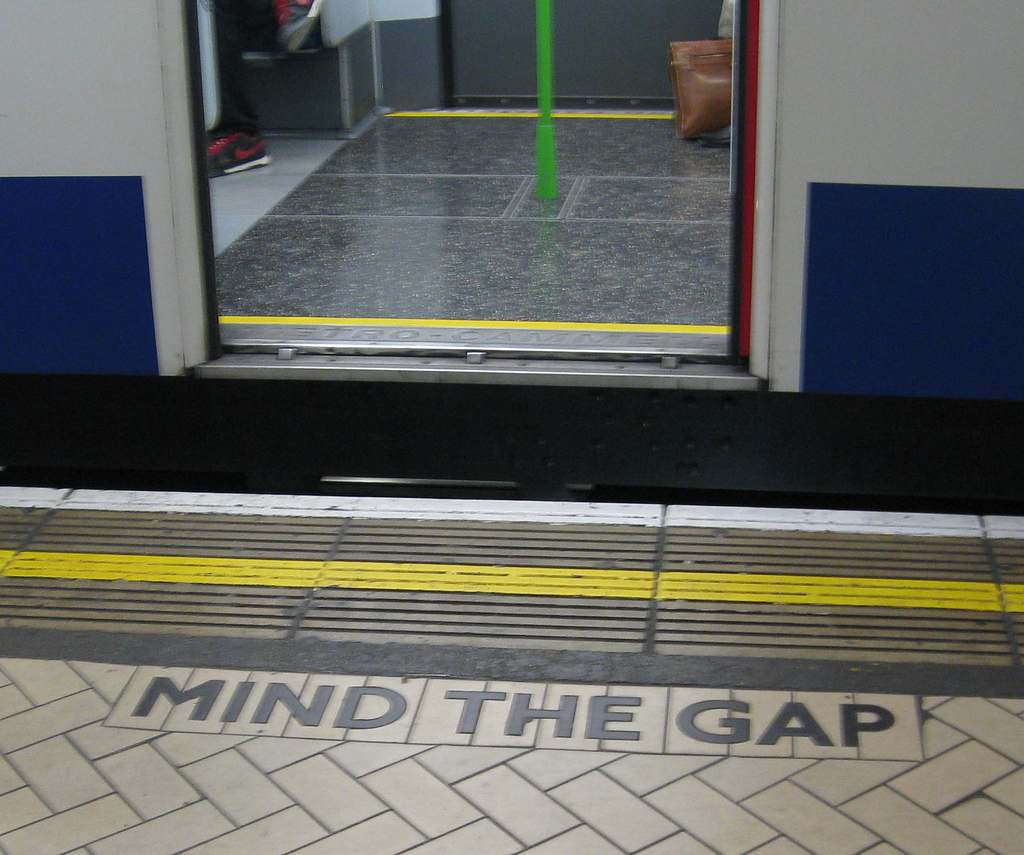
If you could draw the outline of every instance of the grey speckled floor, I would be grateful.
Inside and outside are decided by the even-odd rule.
[[[218,289],[221,314],[443,319],[693,324],[727,324],[729,316],[730,205],[727,152],[676,140],[670,120],[566,119],[557,121],[560,179],[558,199],[536,200],[532,175],[535,123],[524,118],[386,118],[381,120],[361,138],[342,147],[218,257]]]

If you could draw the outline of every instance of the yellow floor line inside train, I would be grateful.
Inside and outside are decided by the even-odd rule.
[[[525,109],[489,110],[463,109],[465,110],[399,111],[387,114],[386,118],[506,118],[535,119],[539,117],[538,111]],[[621,119],[644,120],[670,120],[675,117],[671,111],[654,110],[650,111],[612,111],[556,110],[552,112],[552,118],[575,119]]]
[[[615,598],[658,600],[932,609],[995,612],[1005,607],[1011,612],[1024,612],[1024,586],[935,580],[760,574],[667,572],[658,577],[651,571],[382,562],[297,560],[47,552],[0,553],[3,577],[286,587],[330,587],[354,589],[523,595],[528,596]]]
[[[275,325],[392,326],[406,328],[411,327],[567,331],[698,334],[711,335],[727,335],[731,329],[727,326],[713,325],[628,324],[602,323],[505,321],[378,318],[347,318],[283,316],[279,317],[241,316],[223,316],[219,318],[221,324]]]

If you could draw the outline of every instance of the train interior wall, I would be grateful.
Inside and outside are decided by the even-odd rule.
[[[616,0],[569,0],[553,4],[556,98],[581,103],[618,103],[625,107],[652,100],[670,104],[672,96],[666,62],[667,42],[716,38],[722,5],[718,0],[692,0],[682,3],[665,0],[646,0],[627,6]],[[536,96],[536,40],[530,25],[535,5],[524,0],[494,0],[488,3],[449,0],[447,11],[451,52],[452,99],[455,105],[485,102],[527,103]]]

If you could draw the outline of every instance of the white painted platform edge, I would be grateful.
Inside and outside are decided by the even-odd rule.
[[[626,525],[657,527],[663,523],[663,508],[657,505],[465,500],[399,499],[230,494],[75,490],[59,507],[71,510],[141,511],[155,513],[198,513],[277,516],[310,516],[440,521],[531,522],[551,524]]]
[[[983,518],[985,532],[991,539],[1024,539],[1024,517],[987,516]]]
[[[463,500],[267,495],[149,491],[75,490],[11,487],[0,487],[0,507],[163,513],[201,513],[249,516],[301,516],[436,521],[518,522],[570,525],[611,525],[662,526],[816,532],[857,533],[900,536],[1024,538],[1024,517],[980,517],[956,515],[740,507],[674,506],[499,500]]]
[[[982,537],[984,532],[980,518],[967,515],[954,515],[768,508],[687,506],[671,506],[667,509],[666,526],[678,526],[734,528],[780,531],[855,533],[890,535],[961,537]]]
[[[70,491],[66,489],[32,488],[16,487],[0,487],[0,507],[29,508],[47,509],[56,507],[69,495]]]

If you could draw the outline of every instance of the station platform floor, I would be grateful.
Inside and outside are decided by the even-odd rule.
[[[112,855],[116,853],[418,853],[647,853],[651,855],[1011,855],[1024,852],[1024,697],[1018,637],[1024,606],[1024,519],[808,510],[43,490],[0,487],[0,851],[8,855]]]

